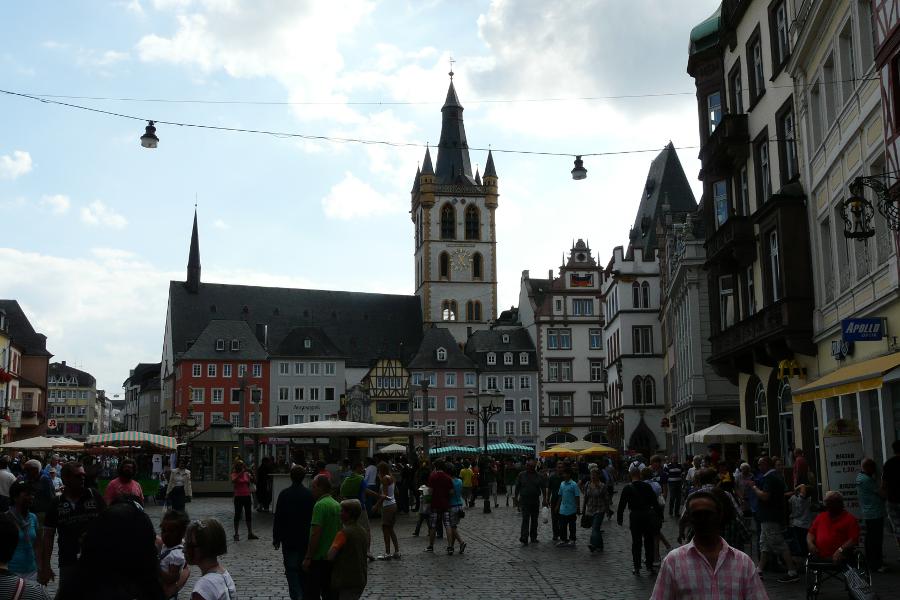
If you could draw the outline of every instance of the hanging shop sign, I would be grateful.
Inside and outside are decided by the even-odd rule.
[[[831,345],[831,353],[834,359],[840,361],[844,360],[847,356],[852,355],[854,343],[842,340],[832,340]]]
[[[843,341],[876,341],[884,338],[884,319],[880,317],[875,317],[871,318],[858,318],[842,319],[841,323],[842,337]]]
[[[828,480],[828,489],[837,491],[842,494],[846,509],[858,519],[861,515],[856,485],[856,478],[863,455],[862,438],[856,422],[848,419],[835,419],[828,424],[824,433],[824,446]]]

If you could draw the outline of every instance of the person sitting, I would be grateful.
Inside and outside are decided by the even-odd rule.
[[[827,511],[821,513],[813,520],[807,535],[807,546],[814,560],[821,562],[843,563],[852,555],[852,551],[858,544],[860,531],[856,518],[845,509],[842,495],[836,491],[830,491],[825,495],[824,502]]]

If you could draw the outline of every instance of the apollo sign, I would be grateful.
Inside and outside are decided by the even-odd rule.
[[[843,319],[841,322],[842,340],[847,342],[854,341],[876,341],[884,338],[884,319],[879,317],[872,318],[859,318]]]

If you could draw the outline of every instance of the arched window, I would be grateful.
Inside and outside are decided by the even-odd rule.
[[[640,284],[636,281],[632,283],[632,288],[633,308],[640,308],[641,304],[640,303]]]
[[[643,384],[644,388],[643,398],[644,404],[655,404],[655,381],[650,375],[644,378]]]
[[[476,252],[473,256],[472,261],[472,275],[473,279],[479,279],[479,280],[483,278],[483,259],[481,254]]]
[[[755,418],[755,430],[760,433],[768,435],[768,417],[767,396],[765,387],[761,381],[757,381],[757,385],[754,391],[753,403],[753,407]]]
[[[641,290],[642,308],[650,308],[650,286],[648,282],[644,281],[641,285]]]
[[[470,321],[474,320],[474,308],[472,300],[466,302],[466,321]]]
[[[446,349],[442,348],[438,348],[436,354],[436,356],[437,360],[443,362],[447,360],[447,353]]]
[[[474,321],[482,321],[482,309],[480,301],[474,301]]]
[[[633,379],[633,405],[639,405],[644,403],[643,396],[643,381],[641,377],[637,376]]]
[[[442,312],[441,316],[443,321],[456,321],[458,308],[456,300],[444,300],[442,303]]]
[[[478,208],[474,205],[470,204],[465,211],[465,240],[480,240],[480,214]]]
[[[490,365],[496,365],[496,354],[492,352],[491,352],[487,354],[487,364]]]
[[[445,203],[441,209],[441,239],[456,239],[456,225],[455,210],[451,204]]]
[[[445,279],[450,279],[450,258],[448,253],[442,252],[439,256],[439,268],[440,278]]]

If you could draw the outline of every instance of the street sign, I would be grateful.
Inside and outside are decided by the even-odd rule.
[[[841,322],[842,338],[845,341],[876,341],[884,338],[884,319],[879,317],[872,318],[856,318],[844,319]]]
[[[47,425],[48,429],[56,429],[57,427],[57,420],[54,418],[52,418],[48,420]]]

